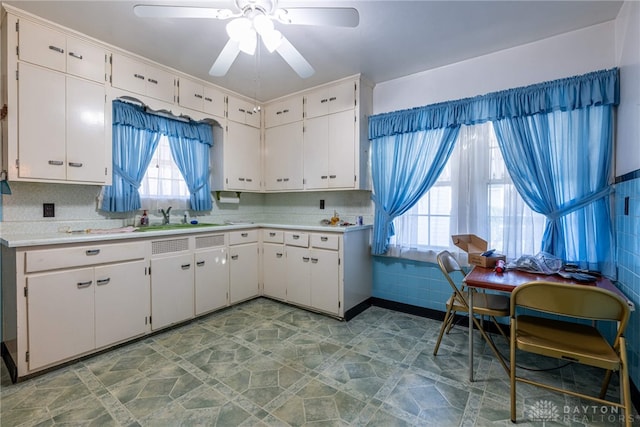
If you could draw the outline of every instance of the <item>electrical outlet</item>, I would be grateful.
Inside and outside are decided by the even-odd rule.
[[[43,203],[43,217],[55,217],[55,204],[53,203]]]
[[[325,209],[325,201],[326,200],[322,199],[320,201],[320,209]]]
[[[629,215],[629,208],[630,200],[629,196],[626,196],[624,199],[624,215],[627,216]]]

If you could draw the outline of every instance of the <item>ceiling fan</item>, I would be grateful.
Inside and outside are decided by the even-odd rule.
[[[231,19],[225,28],[230,38],[208,72],[213,76],[222,76],[226,74],[241,51],[253,56],[256,48],[258,35],[269,52],[276,51],[301,78],[307,78],[314,74],[314,69],[293,45],[275,28],[274,23],[298,25],[325,25],[343,27],[357,27],[359,23],[359,13],[355,8],[343,7],[292,7],[282,8],[278,6],[278,0],[234,0],[236,10],[205,7],[154,5],[141,4],[134,6],[134,13],[139,17],[162,18],[203,18],[225,20]]]

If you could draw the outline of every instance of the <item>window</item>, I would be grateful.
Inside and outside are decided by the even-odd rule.
[[[435,184],[412,209],[394,220],[395,235],[391,239],[391,244],[404,250],[439,251],[444,249],[457,250],[452,242],[451,235],[473,233],[487,240],[490,247],[512,258],[525,254],[535,254],[539,252],[545,221],[544,216],[531,211],[516,191],[506,170],[492,125],[488,122],[480,125],[462,126],[453,152],[445,168]]]
[[[152,159],[142,180],[140,188],[140,193],[142,208],[155,212],[159,209],[171,206],[175,209],[188,209],[190,194],[186,183],[173,158],[167,137],[163,134],[160,138],[157,148],[153,155]]]

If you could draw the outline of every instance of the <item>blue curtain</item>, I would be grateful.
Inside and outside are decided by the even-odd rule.
[[[191,206],[193,210],[210,210],[212,206],[209,191],[208,150],[213,145],[212,126],[206,123],[186,122],[147,113],[144,107],[116,100],[112,104],[113,116],[112,120],[113,130],[113,185],[104,187],[102,209],[111,212],[125,212],[139,210],[141,206],[138,189],[161,136],[165,134],[169,138],[173,157],[182,173],[191,193]],[[201,166],[206,161],[206,167]]]
[[[494,122],[497,138],[508,170],[517,189],[527,204],[535,211],[545,215],[547,219],[541,250],[555,255],[567,261],[580,263],[580,267],[600,271],[609,276],[615,275],[612,221],[610,209],[613,145],[613,113],[611,104],[586,108],[498,120]]]
[[[206,211],[212,209],[212,204],[209,179],[209,152],[210,146],[197,139],[193,139],[185,137],[171,136],[168,137],[173,159],[182,174],[189,189],[190,195],[190,206],[193,211]]]
[[[392,220],[409,210],[433,185],[444,168],[452,152],[460,127],[457,126],[437,129],[420,131],[390,136],[382,136],[372,140],[371,147],[373,193],[372,198],[375,205],[374,232],[372,250],[372,254],[383,254],[387,249],[390,237],[394,235]]]
[[[102,210],[112,212],[125,212],[137,210],[141,208],[140,196],[138,190],[140,184],[158,144],[161,134],[153,129],[147,129],[144,124],[146,114],[143,111],[141,107],[114,100],[112,107],[113,113],[112,140],[113,172],[112,186],[104,186]]]
[[[542,245],[543,249],[571,261],[579,261],[587,267],[601,270],[610,276],[613,270],[612,225],[609,202],[613,141],[612,108],[619,103],[619,70],[615,68],[475,97],[371,116],[369,120],[369,138],[372,142],[372,165],[376,211],[376,223],[374,227],[374,254],[383,253],[393,230],[389,224],[395,208],[392,201],[397,197],[404,197],[407,186],[401,182],[395,191],[383,181],[392,179],[388,173],[374,171],[399,170],[405,160],[390,150],[382,150],[375,142],[383,140],[400,150],[408,135],[432,129],[456,129],[461,125],[472,125],[489,121],[493,122],[507,167],[521,195],[531,208],[546,215],[549,219]],[[417,157],[415,161],[422,164],[422,159]]]

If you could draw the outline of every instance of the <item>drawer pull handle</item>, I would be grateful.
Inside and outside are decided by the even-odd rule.
[[[204,97],[204,100],[209,102],[213,102],[212,98],[206,97]]]
[[[278,111],[277,110],[276,115],[279,115],[283,113],[282,111]]]
[[[83,165],[83,163],[77,162],[70,162],[67,164],[71,167],[82,167]]]
[[[299,239],[300,237],[300,235],[295,234],[291,236],[293,237],[292,238],[295,240]]]
[[[245,109],[239,108],[238,107],[238,111],[242,113],[244,113],[247,111]]]
[[[320,240],[324,242],[328,241],[328,237],[324,236],[321,236]]]
[[[71,57],[82,60],[83,58],[83,56],[75,53],[74,52],[70,52],[68,53]]]
[[[49,165],[60,166],[64,164],[64,162],[62,161],[53,160],[49,160],[48,163]]]
[[[185,270],[190,269],[191,265],[190,263],[187,264],[182,264],[181,267],[184,271]]]
[[[55,51],[59,53],[64,53],[64,49],[61,48],[53,45],[49,45],[49,49]]]
[[[284,182],[288,182],[289,180],[289,178],[284,178],[283,180]]]
[[[323,99],[319,102],[324,103],[328,102],[328,100],[327,99]]]
[[[154,84],[158,84],[158,81],[154,79],[148,78],[147,81]]]
[[[201,99],[204,97],[200,94],[196,94],[198,93],[194,94],[195,97]]]
[[[318,259],[316,258],[311,258],[311,262],[313,263],[317,263],[318,261]]]
[[[279,258],[281,258],[283,255],[283,253],[276,253],[276,257]]]
[[[252,179],[250,178],[246,178],[246,182],[252,182]]]
[[[271,237],[275,237],[276,235],[276,233],[274,232],[269,232],[269,236]]]
[[[108,284],[110,282],[110,278],[105,278],[107,279],[101,279],[97,280],[97,285],[99,286]]]
[[[244,232],[246,233],[241,233],[241,236],[246,238],[247,236],[248,238],[248,233]]]
[[[277,182],[281,182],[284,180],[281,178],[276,179]]]
[[[331,179],[335,179],[336,177],[336,175],[329,175],[330,180]]]
[[[89,287],[92,283],[92,281],[88,281],[84,282],[78,282],[77,284],[77,288],[80,289]]]
[[[205,261],[199,261],[195,263],[197,264],[196,265],[199,267],[203,266],[205,265]]]
[[[329,101],[334,101],[338,98],[334,97],[331,97],[330,96]]]
[[[302,257],[303,261],[304,262],[308,262],[310,258],[308,257]]]
[[[87,256],[94,256],[99,254],[100,253],[100,249],[94,249],[90,250],[86,250],[85,252]]]
[[[289,111],[290,110],[286,109],[281,112],[285,113],[288,113]]]
[[[246,181],[245,180],[245,178],[239,177],[238,180],[242,182]]]
[[[239,255],[232,255],[231,258],[232,260],[236,260],[239,259]]]
[[[327,179],[328,178],[327,175],[323,175],[322,174],[321,179]]]
[[[134,76],[135,78],[144,80],[145,78],[144,76],[136,73],[135,75],[134,73]]]

